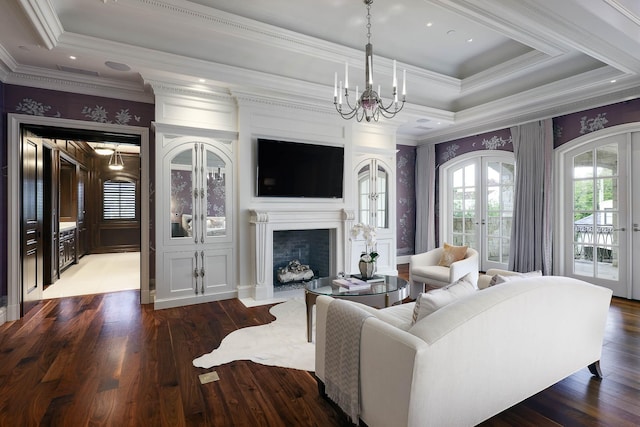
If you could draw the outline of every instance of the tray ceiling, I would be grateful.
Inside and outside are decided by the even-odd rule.
[[[197,0],[0,0],[0,79],[8,83],[36,85],[46,79],[48,85],[73,82],[79,91],[149,101],[153,99],[147,83],[159,79],[195,89],[232,93],[239,91],[302,99],[332,109],[334,71],[343,74],[345,60],[350,66],[350,84],[364,86],[365,6],[361,0]],[[436,141],[637,97],[640,65],[640,7],[632,0],[526,0],[506,2],[502,0],[375,0],[371,8],[374,57],[374,85],[381,84],[383,95],[391,80],[391,60],[396,59],[400,69],[407,68],[408,107],[394,120],[401,135],[421,141]]]

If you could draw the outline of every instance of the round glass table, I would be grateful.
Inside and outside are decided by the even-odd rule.
[[[334,298],[352,300],[373,307],[379,308],[388,307],[401,301],[409,296],[410,289],[406,280],[396,276],[379,275],[371,282],[369,288],[358,290],[350,290],[333,283],[337,277],[325,277],[311,280],[305,284],[305,299],[307,314],[307,332],[308,342],[312,342],[312,310],[318,295],[324,295],[330,296]]]

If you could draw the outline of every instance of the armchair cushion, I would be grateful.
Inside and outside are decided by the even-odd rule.
[[[468,246],[457,246],[451,245],[445,242],[444,246],[438,265],[445,267],[450,267],[451,264],[460,260],[464,259],[467,253]]]
[[[454,283],[443,288],[431,290],[425,293],[421,293],[417,298],[414,307],[412,319],[412,325],[418,321],[441,308],[453,302],[458,299],[475,292],[476,287],[472,280],[470,272]]]

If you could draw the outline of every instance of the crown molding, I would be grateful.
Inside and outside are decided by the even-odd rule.
[[[555,56],[550,56],[544,53],[534,50],[525,54],[504,62],[468,77],[462,80],[462,86],[461,95],[468,95],[474,92],[500,85],[509,80],[525,75],[530,72],[531,68],[539,68],[548,65],[559,58],[563,58],[563,55]]]
[[[633,76],[620,77],[620,72],[610,67],[601,68],[504,98],[456,113],[454,125],[441,131],[436,131],[421,139],[420,143],[440,143],[468,136],[474,134],[489,131],[535,120],[557,116],[639,97],[640,93],[640,78]],[[610,80],[618,78],[614,92]]]
[[[69,79],[68,73],[35,67],[27,66],[18,66],[14,71],[8,74],[5,83],[10,84],[56,90],[75,93],[147,103],[154,103],[153,94],[145,90],[143,83],[130,83],[116,80],[83,76],[73,76],[73,80]]]
[[[19,0],[19,2],[44,45],[47,49],[51,49],[55,47],[60,36],[65,31],[50,0]]]
[[[226,89],[209,86],[192,87],[176,81],[165,80],[161,74],[149,72],[143,75],[145,82],[151,86],[156,96],[161,95],[173,95],[183,97],[212,100],[226,103],[233,102],[233,98]]]

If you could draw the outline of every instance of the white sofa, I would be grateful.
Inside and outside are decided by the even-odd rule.
[[[414,302],[378,310],[352,302],[374,315],[364,321],[361,332],[360,355],[361,404],[360,419],[370,427],[415,426],[473,426],[544,389],[583,368],[588,367],[594,375],[600,375],[599,364],[606,320],[612,292],[608,289],[567,277],[544,276],[512,281],[474,292],[451,303],[411,325]],[[321,295],[317,300],[316,337],[316,375],[322,393],[325,377],[325,350],[327,311],[333,298]]]

